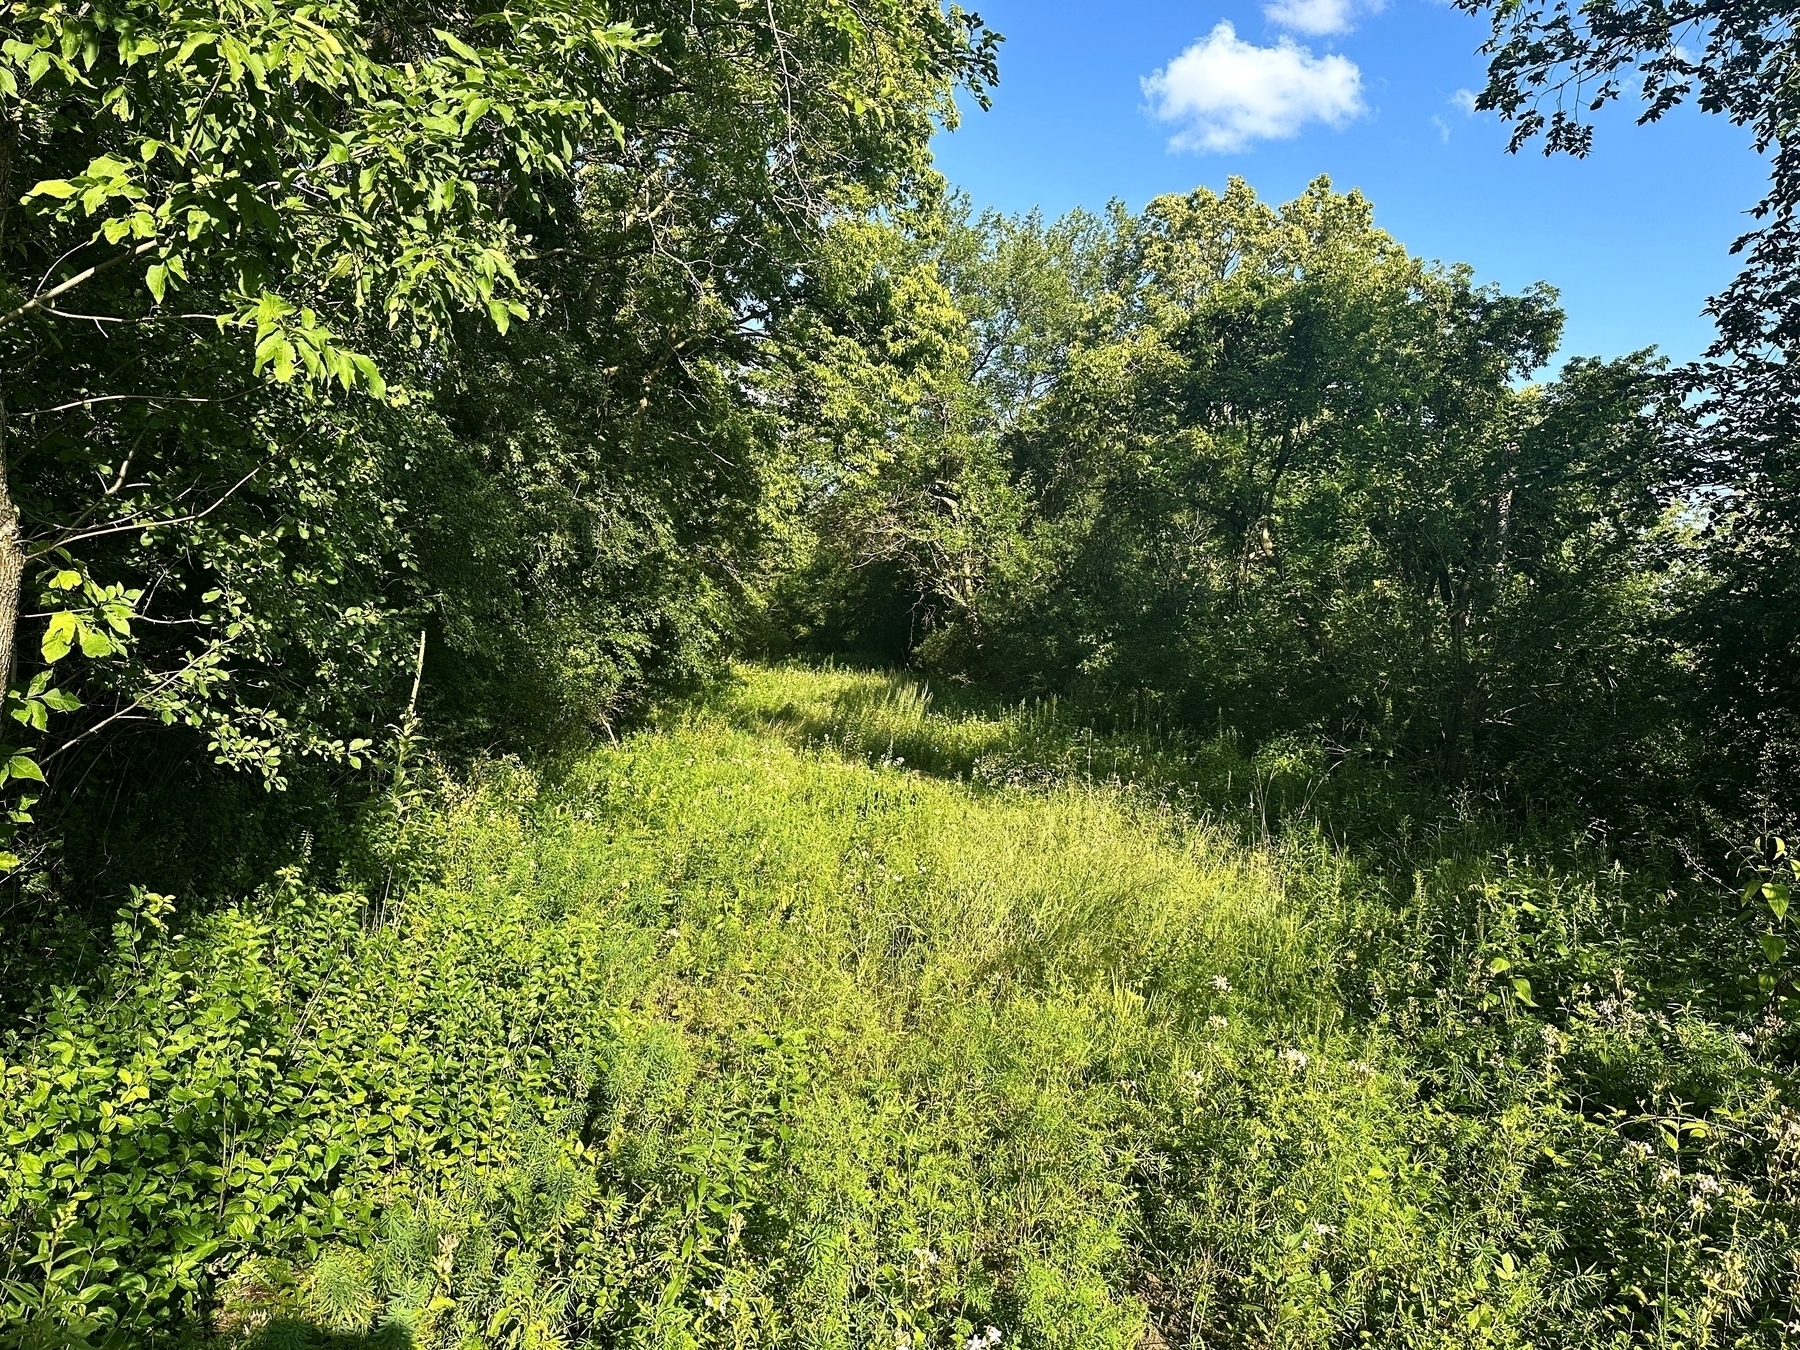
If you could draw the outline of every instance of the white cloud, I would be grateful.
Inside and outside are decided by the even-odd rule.
[[[1471,116],[1476,112],[1476,96],[1472,91],[1465,88],[1458,88],[1448,101],[1466,115]]]
[[[1433,115],[1429,120],[1438,132],[1440,141],[1447,144],[1451,136],[1450,127],[1441,116]]]
[[[1220,22],[1211,32],[1141,83],[1158,119],[1187,125],[1168,142],[1172,150],[1233,151],[1258,140],[1291,138],[1312,121],[1337,127],[1366,111],[1361,95],[1360,72],[1356,64],[1335,53],[1318,57],[1284,36],[1274,47],[1259,47],[1239,40],[1231,22]]]
[[[1275,0],[1263,8],[1264,17],[1282,28],[1310,35],[1322,35],[1346,32],[1351,26],[1354,7],[1352,0]]]
[[[1263,6],[1263,14],[1271,22],[1282,28],[1307,35],[1319,36],[1349,32],[1360,13],[1380,13],[1387,0],[1272,0]]]

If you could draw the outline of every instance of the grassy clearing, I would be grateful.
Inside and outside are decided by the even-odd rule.
[[[344,1337],[398,1345],[1026,1347],[1781,1344],[1793,1295],[1794,1171],[1800,1124],[1783,1103],[1783,1028],[1707,1007],[1635,973],[1655,956],[1634,882],[1588,858],[1545,863],[1440,842],[1411,874],[1294,828],[1246,843],[1242,822],[1183,808],[1182,785],[1305,784],[1302,772],[1209,749],[1111,737],[1103,770],[1051,710],[940,716],[912,686],[871,675],[751,670],[733,691],[546,776],[499,766],[405,822],[429,879],[383,904],[282,878],[252,899],[206,912],[144,896],[122,917],[111,968],[7,1035],[1,1124],[15,1163],[0,1186],[4,1334],[23,1343],[206,1341],[302,1346]]]

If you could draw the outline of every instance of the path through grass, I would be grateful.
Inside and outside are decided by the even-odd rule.
[[[1595,1199],[1625,1136],[1560,1105],[1558,1043],[1488,957],[1426,969],[1437,936],[1344,854],[1302,830],[1264,843],[1157,804],[1157,791],[1089,782],[1080,747],[1041,718],[939,717],[911,686],[858,674],[751,671],[733,692],[547,776],[497,767],[407,823],[430,880],[381,905],[284,879],[251,900],[205,914],[145,896],[122,918],[113,967],[89,988],[66,991],[5,1043],[4,1131],[15,1162],[0,1190],[4,1330],[24,1342],[320,1344],[330,1335],[380,1335],[422,1346],[1066,1347],[1589,1344],[1647,1336],[1669,1305],[1667,1289],[1617,1295],[1634,1267],[1584,1275],[1570,1203],[1619,1206],[1617,1248],[1662,1265],[1693,1328],[1749,1327],[1768,1301],[1790,1199],[1762,1191],[1734,1222],[1730,1272],[1673,1191],[1661,1217],[1628,1209],[1648,1162]],[[1760,1128],[1777,1108],[1744,1072],[1748,1052],[1711,1022],[1672,1029],[1671,1074],[1717,1070],[1714,1097]],[[1489,885],[1523,953],[1543,935],[1506,907],[1569,881],[1492,861],[1433,883],[1457,895]],[[1175,781],[1146,743],[1112,772],[1139,784]],[[1448,969],[1466,980],[1435,1013],[1417,995]],[[1598,894],[1591,881],[1568,902],[1569,925]],[[1218,773],[1257,773],[1215,746]]]

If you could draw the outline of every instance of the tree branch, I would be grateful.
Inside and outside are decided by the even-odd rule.
[[[48,291],[38,295],[0,318],[0,328],[4,328],[33,311],[42,308],[56,298],[120,264],[134,259],[160,246],[161,241],[153,238],[142,242],[134,248],[76,274]]]

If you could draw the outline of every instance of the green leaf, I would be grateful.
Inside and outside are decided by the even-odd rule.
[[[79,189],[65,179],[42,180],[25,194],[26,199],[37,196],[46,196],[58,199],[67,199],[74,196]]]
[[[1783,883],[1770,883],[1763,888],[1769,909],[1777,920],[1784,919],[1790,905],[1791,893],[1789,886]]]
[[[1787,942],[1778,935],[1766,934],[1759,938],[1759,943],[1769,964],[1774,965],[1780,963],[1787,949]]]
[[[53,664],[68,654],[74,644],[77,631],[77,622],[73,613],[62,611],[52,615],[41,643],[41,654],[46,662]]]
[[[78,710],[84,706],[80,699],[71,693],[60,689],[50,689],[42,695],[43,702],[51,709],[58,712],[70,712]]]
[[[98,658],[108,656],[118,650],[118,645],[102,630],[81,623],[79,627],[79,643],[84,656],[91,658]]]
[[[10,777],[16,779],[27,779],[40,782],[45,782],[43,772],[34,760],[25,754],[15,754],[7,762],[7,769]]]
[[[435,35],[457,54],[469,62],[480,64],[482,58],[475,50],[447,31],[440,29],[434,31]]]
[[[167,283],[167,270],[165,264],[157,263],[148,267],[146,274],[146,284],[155,302],[159,304],[163,301]]]

